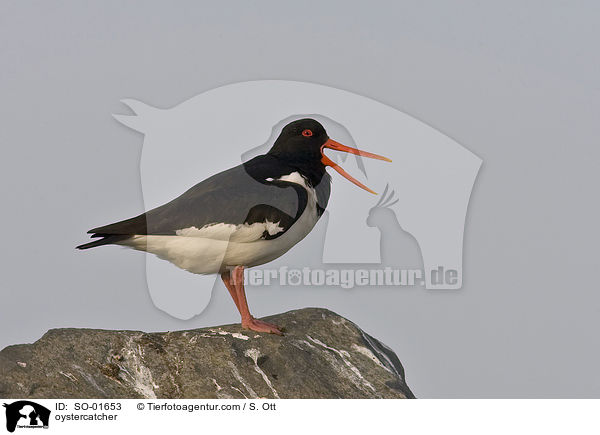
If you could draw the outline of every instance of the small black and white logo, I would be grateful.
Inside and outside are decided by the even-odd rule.
[[[14,432],[16,428],[48,428],[50,415],[51,411],[45,407],[34,402],[25,400],[21,400],[8,404],[2,404],[6,409],[6,429],[10,432]]]

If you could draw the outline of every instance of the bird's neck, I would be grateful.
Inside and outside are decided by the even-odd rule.
[[[315,162],[313,159],[309,160],[288,159],[283,156],[270,154],[265,155],[265,158],[272,159],[276,164],[272,166],[277,168],[278,175],[282,176],[297,172],[305,178],[312,187],[319,185],[326,174],[325,167],[320,161]],[[275,176],[272,178],[280,178]]]
[[[293,166],[289,166],[291,170],[298,172],[307,180],[311,186],[315,187],[321,183],[325,174],[326,176],[325,166],[321,165],[320,166],[314,165],[310,165],[294,164]]]

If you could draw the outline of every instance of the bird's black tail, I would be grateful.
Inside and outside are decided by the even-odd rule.
[[[111,244],[115,244],[130,237],[129,235],[113,235],[93,234],[92,237],[101,237],[101,239],[92,241],[78,246],[77,245],[76,249],[83,250],[105,245]]]

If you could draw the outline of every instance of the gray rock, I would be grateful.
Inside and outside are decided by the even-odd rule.
[[[244,330],[238,325],[233,325],[163,333],[85,329],[53,329],[35,343],[10,346],[0,352],[0,397],[21,398],[414,398],[404,379],[403,367],[393,351],[363,331],[350,321],[328,310],[309,308],[266,317],[270,321],[286,328],[284,337]]]

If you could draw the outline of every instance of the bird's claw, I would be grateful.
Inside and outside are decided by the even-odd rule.
[[[258,332],[265,332],[274,334],[279,335],[283,335],[282,329],[276,325],[260,320],[254,318],[250,318],[250,319],[242,322],[242,328],[247,329]]]

